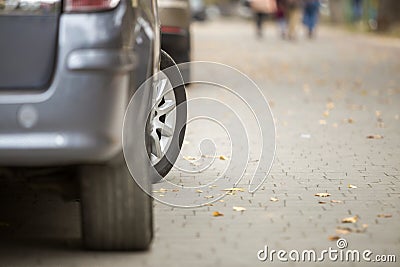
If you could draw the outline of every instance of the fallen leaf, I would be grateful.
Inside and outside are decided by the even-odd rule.
[[[340,236],[335,236],[337,235],[333,236],[328,236],[328,240],[332,241],[336,241],[340,239]]]
[[[274,197],[272,197],[271,196],[270,201],[275,202],[279,201],[279,199]]]
[[[319,120],[319,124],[322,125],[326,125],[327,124],[326,120],[321,120],[323,119]]]
[[[342,203],[342,201],[338,200],[331,200],[331,203],[336,203],[334,204]]]
[[[161,188],[158,190],[154,190],[153,193],[164,193],[168,191],[167,189]]]
[[[233,209],[234,211],[238,211],[241,212],[246,210],[246,208],[242,207],[234,206]]]
[[[367,139],[381,139],[385,138],[381,135],[377,134],[375,135],[371,135],[367,136]]]
[[[236,188],[228,188],[221,191],[227,191],[236,192],[234,191],[244,192],[244,189],[242,188],[238,188],[234,187]]]
[[[209,195],[211,196],[206,196],[203,198],[210,199],[215,197],[213,196]]]
[[[357,189],[358,187],[354,185],[350,184],[348,184],[348,188],[353,189]]]
[[[194,161],[198,159],[192,156],[183,156],[183,160],[184,159],[188,161]]]
[[[222,155],[218,158],[221,160],[225,160],[228,159],[224,156]]]
[[[350,233],[354,231],[351,228],[347,227],[340,227],[340,226],[336,228],[336,232],[339,234],[343,234],[345,235]]]
[[[344,223],[356,223],[358,220],[358,216],[356,215],[352,217],[349,217],[343,218],[341,222]]]
[[[217,211],[215,211],[211,214],[215,217],[223,216],[225,215]]]
[[[330,110],[332,110],[335,106],[333,102],[329,102],[326,104],[326,108]]]
[[[179,189],[173,189],[172,192],[179,192]]]
[[[316,194],[315,195],[315,196],[320,197],[328,197],[332,195],[329,193],[318,193]]]
[[[378,214],[377,217],[382,218],[391,218],[392,216],[392,214]]]
[[[198,193],[203,193],[203,191],[198,189],[198,190],[195,191]]]
[[[326,204],[328,202],[322,201],[317,202],[320,204]]]

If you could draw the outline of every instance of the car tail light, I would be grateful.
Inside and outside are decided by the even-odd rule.
[[[67,12],[72,12],[99,11],[111,9],[117,6],[120,1],[121,0],[66,0],[64,6],[64,10]]]
[[[185,32],[184,29],[180,28],[181,27],[169,26],[161,26],[161,32],[164,33],[179,34],[183,34]]]

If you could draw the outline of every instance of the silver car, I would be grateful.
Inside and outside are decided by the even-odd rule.
[[[39,170],[48,170],[55,173],[71,169],[77,170],[80,188],[79,201],[81,202],[83,243],[87,249],[114,250],[148,249],[153,236],[152,217],[152,201],[132,179],[122,154],[122,130],[124,115],[130,98],[141,84],[159,70],[160,60],[163,67],[172,66],[171,59],[164,53],[160,54],[160,33],[156,0],[0,0],[0,167],[21,173],[29,173]],[[172,123],[168,113],[149,116],[143,112],[138,112],[133,126],[141,129],[138,124],[145,124],[147,149],[134,152],[141,177],[145,181],[146,190],[150,190],[152,181],[157,180],[157,173],[165,176],[171,168],[182,144],[186,111],[174,115]],[[174,90],[169,102],[164,100],[167,95],[156,93],[154,88],[147,88],[141,97],[139,110],[157,109],[166,103],[173,106],[186,100],[182,87]],[[164,135],[164,127],[170,127],[172,132]],[[180,146],[169,145],[176,143]]]

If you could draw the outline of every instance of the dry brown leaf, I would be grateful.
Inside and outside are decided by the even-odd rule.
[[[270,201],[275,202],[279,201],[279,199],[275,197],[271,197],[270,200]]]
[[[353,189],[357,189],[358,187],[354,185],[350,184],[348,184],[348,188]]]
[[[378,214],[377,217],[382,218],[391,218],[392,216],[392,214]]]
[[[340,236],[335,236],[337,235],[333,236],[328,236],[328,240],[332,241],[336,241],[340,239]]]
[[[369,135],[368,134],[367,139],[381,139],[385,138],[381,135],[377,134],[375,135]]]
[[[235,206],[234,205],[233,210],[236,211],[242,212],[246,210],[246,208],[237,206]]]
[[[225,215],[217,211],[214,211],[212,214],[212,216],[217,217],[223,216]]]
[[[342,219],[341,222],[344,223],[355,223],[357,222],[359,217],[356,215],[352,217],[347,217]]]
[[[332,195],[329,193],[318,193],[316,194],[315,195],[315,196],[320,197],[328,197]]]
[[[351,124],[355,122],[354,121],[352,118],[348,118],[347,121],[350,125]]]
[[[236,192],[238,191],[239,192],[244,192],[244,189],[242,188],[238,188],[234,187],[236,188],[227,188],[221,191],[225,191]]]

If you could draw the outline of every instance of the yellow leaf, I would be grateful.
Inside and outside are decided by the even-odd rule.
[[[378,214],[377,217],[382,218],[390,218],[393,216],[390,214]]]
[[[198,159],[192,156],[183,156],[183,160],[184,159],[188,161],[194,161]]]
[[[197,193],[203,193],[203,191],[201,190],[196,190]]]
[[[344,223],[356,223],[358,220],[358,216],[356,215],[357,216],[343,218],[341,222]]]
[[[224,156],[222,155],[218,158],[221,160],[225,160],[228,159]]]
[[[326,104],[326,108],[330,110],[332,110],[335,106],[333,102],[329,102]]]
[[[340,227],[340,226],[336,228],[336,232],[339,234],[343,234],[345,235],[350,233],[354,231],[351,228],[347,227]]]
[[[371,135],[367,136],[367,139],[381,139],[385,138],[381,135],[377,134],[375,135]]]
[[[275,202],[279,201],[279,199],[274,197],[272,197],[271,196],[270,201]]]
[[[211,214],[215,217],[223,216],[225,215],[217,211],[215,211]]]
[[[242,207],[234,206],[233,209],[235,211],[240,211],[241,212],[246,210],[246,208]]]
[[[328,236],[328,240],[332,241],[336,241],[340,239],[340,236],[335,236],[337,235],[333,236]]]
[[[354,185],[350,184],[349,183],[348,188],[353,189],[357,189],[358,187]]]
[[[332,195],[329,193],[318,193],[316,194],[315,195],[315,196],[320,197],[328,197]]]

